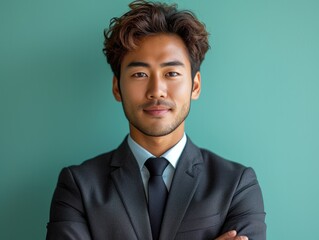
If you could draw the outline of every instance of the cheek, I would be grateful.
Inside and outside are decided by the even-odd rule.
[[[125,99],[127,103],[129,103],[133,102],[138,101],[143,98],[143,88],[142,88],[139,86],[131,84],[124,84],[126,85],[121,85],[121,89],[122,97],[123,98]]]
[[[175,98],[179,98],[184,100],[188,100],[190,98],[191,92],[191,84],[177,84],[173,86],[171,86],[171,95],[175,97]]]

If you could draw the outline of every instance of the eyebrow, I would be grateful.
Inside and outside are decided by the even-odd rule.
[[[145,67],[150,68],[150,64],[143,62],[137,61],[133,61],[128,64],[126,68],[139,67]],[[185,67],[185,64],[179,61],[168,61],[170,62],[165,62],[160,64],[161,67],[174,66],[180,66]]]
[[[136,67],[150,67],[150,65],[144,62],[140,62],[136,61],[134,62],[130,62],[127,66],[127,68]]]
[[[179,61],[169,61],[171,62],[167,62],[160,64],[161,67],[174,66],[181,66],[185,67],[184,63],[183,63]]]

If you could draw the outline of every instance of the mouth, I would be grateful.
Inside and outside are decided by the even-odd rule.
[[[150,107],[143,109],[144,112],[149,115],[155,117],[162,117],[167,114],[167,113],[171,111],[171,109],[165,106],[154,106]]]
[[[160,118],[158,117],[163,117],[168,113],[172,111],[174,107],[174,103],[167,101],[160,100],[158,101],[148,102],[142,106],[143,112],[150,116]]]

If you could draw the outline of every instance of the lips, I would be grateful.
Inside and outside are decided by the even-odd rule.
[[[163,106],[159,105],[161,106],[156,105],[158,106],[147,107],[149,108],[144,108],[143,110],[146,114],[156,117],[162,117],[171,110],[171,109],[165,106]]]
[[[150,101],[140,106],[140,109],[142,109],[144,113],[145,113],[150,116],[155,117],[163,117],[168,113],[173,110],[176,106],[175,106],[174,102],[166,100],[161,99],[157,99],[157,100]]]

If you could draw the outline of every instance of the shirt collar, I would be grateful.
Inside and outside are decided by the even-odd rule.
[[[155,156],[141,146],[132,139],[130,135],[127,137],[128,144],[132,152],[138,163],[140,169],[142,170],[143,167],[146,160],[151,157],[155,157]],[[162,157],[166,158],[175,169],[177,164],[184,147],[185,147],[187,140],[187,138],[185,132],[181,140],[175,145],[167,151],[160,157]]]

